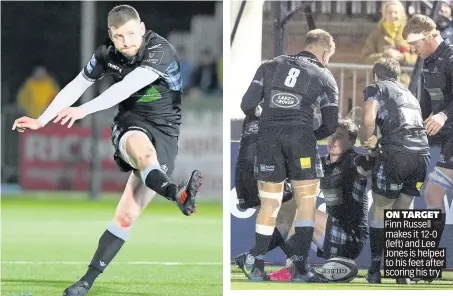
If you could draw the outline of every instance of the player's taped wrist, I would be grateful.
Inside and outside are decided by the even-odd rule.
[[[446,122],[448,119],[448,117],[445,112],[442,111],[437,114],[441,116],[442,116]]]

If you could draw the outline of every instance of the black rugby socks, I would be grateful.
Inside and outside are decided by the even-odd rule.
[[[104,233],[100,237],[97,249],[92,259],[88,269],[85,275],[80,279],[88,282],[91,287],[93,283],[100,274],[104,272],[105,269],[114,258],[117,254],[125,242],[128,238],[129,233],[126,231],[119,228],[119,227],[112,223]]]
[[[158,164],[153,164],[144,169],[141,173],[142,180],[145,185],[160,195],[167,198],[167,199],[175,201],[177,197],[177,186],[170,179],[161,169]]]

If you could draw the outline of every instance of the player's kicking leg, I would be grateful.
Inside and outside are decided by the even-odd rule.
[[[195,197],[202,184],[202,178],[201,173],[197,170],[193,171],[187,183],[183,183],[178,186],[170,180],[169,176],[173,170],[173,166],[176,155],[172,155],[163,149],[157,154],[156,149],[148,137],[144,132],[133,130],[125,133],[120,139],[119,146],[122,158],[135,169],[139,171],[143,182],[146,186],[160,195],[176,203],[184,215],[191,215],[196,210]],[[167,164],[169,170],[165,173],[160,166],[160,161]],[[156,142],[162,139],[156,138]]]
[[[155,194],[155,192],[146,187],[137,173],[131,173],[114,215],[113,220],[105,231],[101,236],[97,248],[86,273],[82,278],[64,291],[63,296],[82,296],[86,295],[92,286],[95,280],[105,269],[114,258],[128,238],[131,227],[139,215],[152,199]]]
[[[97,249],[89,266],[87,273],[76,283],[64,291],[63,296],[83,296],[87,294],[94,281],[105,269],[117,254],[128,237],[129,231],[134,221],[151,200],[155,192],[175,202],[185,215],[191,215],[195,210],[195,197],[201,185],[202,178],[200,172],[195,170],[188,181],[176,186],[162,170],[158,161],[156,151],[150,140],[142,131],[129,131],[122,136],[119,142],[119,151],[122,159],[135,170],[130,177],[116,211],[113,221],[101,237]],[[173,167],[168,173],[171,174]]]

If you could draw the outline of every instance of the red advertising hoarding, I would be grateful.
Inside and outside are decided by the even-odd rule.
[[[37,131],[20,133],[20,183],[23,189],[40,190],[63,190],[86,191],[89,189],[90,172],[90,160],[92,148],[89,128],[74,126],[70,128],[53,125]],[[99,153],[102,159],[102,191],[121,191],[123,190],[129,174],[120,172],[113,160],[113,147],[111,144],[109,128],[102,131],[102,135],[99,147]]]

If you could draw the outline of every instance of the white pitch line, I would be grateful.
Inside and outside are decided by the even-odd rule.
[[[186,265],[191,266],[189,265],[210,266],[208,265],[215,266],[220,266],[223,264],[220,262],[163,262],[141,261],[131,261],[127,262],[113,262],[110,264],[119,265],[164,265],[168,266],[177,265]],[[90,262],[66,261],[1,261],[1,264],[18,265],[80,265],[85,264],[86,266]]]

